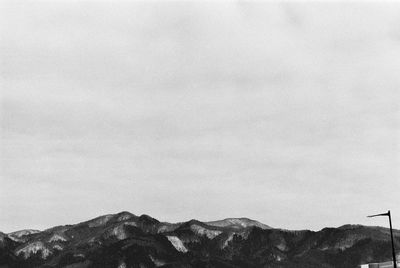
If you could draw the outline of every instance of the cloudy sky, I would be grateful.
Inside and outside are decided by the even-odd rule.
[[[1,1],[0,20],[0,99],[0,230],[7,232],[24,228],[43,229],[54,225],[80,222],[99,215],[127,210],[138,215],[145,213],[164,221],[207,220],[246,216],[276,227],[295,229],[315,229],[352,223],[387,226],[387,219],[366,219],[365,215],[392,210],[394,227],[400,228],[400,3],[233,2],[137,2],[61,1],[35,2]]]

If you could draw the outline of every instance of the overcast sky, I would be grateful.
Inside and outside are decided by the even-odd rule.
[[[371,3],[208,2],[133,2],[1,1],[0,21],[1,29],[0,51],[1,93],[0,120],[1,124],[0,163],[0,230],[6,232],[26,228],[44,229],[55,225],[80,222],[99,215],[127,210],[138,215],[145,213],[163,221],[214,220],[229,217],[249,217],[275,227],[294,229],[315,229],[352,223],[387,226],[387,219],[367,219],[365,215],[392,210],[394,227],[400,230],[400,3]]]

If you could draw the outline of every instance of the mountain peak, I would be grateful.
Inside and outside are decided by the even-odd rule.
[[[254,220],[247,218],[243,217],[241,218],[227,218],[222,220],[206,222],[207,225],[221,227],[229,227],[235,229],[248,228],[253,227],[257,227],[263,229],[271,229],[273,228],[269,226]]]
[[[130,219],[136,217],[135,215],[127,211],[123,211],[115,215],[116,216],[116,220],[118,221],[122,221]]]
[[[139,218],[139,220],[141,220],[148,223],[158,223],[160,222],[156,219],[151,217],[151,216],[144,214],[142,214]]]
[[[39,233],[40,231],[41,230],[29,229],[23,229],[25,230],[21,230],[10,233],[8,233],[8,236],[12,238],[16,238],[18,239],[24,236],[32,234]]]

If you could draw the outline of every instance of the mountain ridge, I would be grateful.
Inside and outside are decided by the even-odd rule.
[[[0,267],[120,267],[191,267],[351,267],[366,262],[390,260],[390,243],[389,228],[346,224],[337,228],[327,227],[318,231],[304,230],[287,230],[271,227],[258,221],[243,217],[204,222],[193,219],[185,222],[175,223],[162,222],[146,214],[138,216],[127,211],[123,211],[115,214],[107,214],[74,224],[55,226],[42,231],[29,229],[16,231],[6,234],[0,232]],[[400,248],[400,230],[394,230],[396,248]]]

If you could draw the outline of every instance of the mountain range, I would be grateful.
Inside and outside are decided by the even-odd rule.
[[[319,231],[301,230],[296,231],[273,228],[257,221],[246,218],[230,218],[218,221],[204,222],[194,220],[178,223],[161,222],[147,215],[137,216],[127,211],[115,214],[105,215],[77,224],[58,226],[41,231],[37,230],[23,230],[6,234],[0,231],[0,267],[21,268],[30,267],[57,267],[74,268],[105,267],[121,268],[138,267],[142,268],[153,267],[250,267],[280,267],[331,268],[335,267],[346,268],[354,268],[363,263],[387,261],[391,259],[390,233],[388,228],[357,225],[346,225],[336,228],[325,228]],[[395,246],[400,251],[400,230],[394,230]]]

